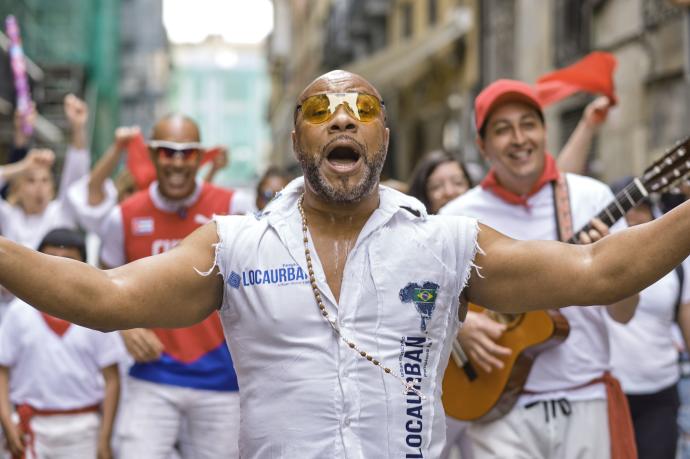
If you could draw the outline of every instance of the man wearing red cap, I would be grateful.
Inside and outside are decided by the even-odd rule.
[[[620,437],[615,431],[609,432],[609,426],[615,419],[608,414],[614,399],[608,389],[616,386],[609,374],[609,351],[605,315],[625,324],[634,314],[638,299],[636,295],[615,304],[588,308],[568,307],[559,310],[569,321],[570,333],[564,342],[539,354],[535,360],[522,395],[509,413],[496,421],[471,423],[469,434],[475,459],[487,457],[515,457],[519,451],[532,458],[608,457],[610,451],[617,455]],[[546,152],[546,132],[543,113],[534,88],[524,83],[512,80],[499,80],[484,89],[475,100],[475,118],[478,134],[477,143],[483,156],[492,166],[482,184],[442,208],[441,214],[472,216],[515,239],[567,239],[559,229],[568,226],[576,229],[583,226],[614,198],[607,186],[591,178],[560,172],[553,157]],[[459,335],[464,350],[473,361],[488,371],[504,366],[501,359],[512,351],[495,343],[506,327],[478,313],[470,313]],[[608,234],[608,229],[600,220],[592,220],[595,230],[577,235],[582,243],[592,242]],[[566,196],[565,204],[556,209],[555,202],[562,195]],[[617,413],[630,420],[625,404]]]

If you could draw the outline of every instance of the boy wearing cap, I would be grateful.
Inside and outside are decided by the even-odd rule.
[[[0,421],[12,456],[33,459],[52,457],[75,457],[107,459],[112,457],[110,441],[119,395],[120,380],[117,364],[125,355],[124,347],[117,333],[104,333],[79,326],[42,313],[17,298],[10,306],[5,319],[0,326]],[[38,251],[83,262],[87,259],[83,235],[74,230],[57,229],[48,233],[40,244]],[[16,425],[11,415],[13,404],[20,422]]]
[[[608,338],[605,315],[624,324],[633,316],[638,299],[636,295],[613,305],[585,308],[567,307],[560,310],[570,324],[570,334],[564,342],[541,353],[536,357],[522,394],[511,411],[496,421],[471,423],[469,433],[475,458],[494,457],[515,457],[519,451],[532,458],[608,457],[611,450],[613,458],[621,451],[635,451],[627,406],[611,404],[621,394],[616,382],[610,377]],[[569,206],[561,206],[559,213],[564,214],[563,207],[568,207],[573,230],[582,227],[614,198],[606,185],[588,177],[560,173],[553,157],[546,152],[546,133],[543,113],[534,89],[525,83],[512,80],[499,80],[483,90],[475,100],[475,120],[478,133],[477,145],[492,168],[480,185],[441,209],[441,214],[474,216],[482,222],[516,239],[559,239],[554,201],[559,190],[568,196]],[[506,327],[480,314],[470,313],[459,335],[462,346],[474,362],[487,370],[503,367],[500,358],[512,351],[495,343]],[[595,230],[577,235],[581,243],[594,242],[609,233],[602,221],[592,220]]]

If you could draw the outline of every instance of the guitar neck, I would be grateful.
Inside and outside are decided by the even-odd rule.
[[[639,179],[637,178],[617,194],[612,202],[607,205],[596,217],[609,227],[616,223],[621,218],[625,215],[626,212],[634,207],[648,195],[648,191]],[[575,244],[579,242],[578,236],[581,232],[593,229],[591,222],[578,230],[567,242]]]

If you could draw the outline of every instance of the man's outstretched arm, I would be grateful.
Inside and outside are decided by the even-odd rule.
[[[0,283],[31,305],[50,314],[90,328],[102,330],[113,330],[137,327],[179,327],[192,325],[204,319],[221,304],[223,280],[216,272],[208,276],[200,276],[194,268],[204,271],[209,269],[214,261],[214,243],[219,242],[214,223],[210,223],[192,233],[178,247],[163,254],[138,260],[115,269],[102,271],[81,262],[42,254],[0,238]]]
[[[690,202],[687,202],[657,220],[618,232],[589,245],[575,245],[549,241],[515,241],[482,224],[477,240],[484,253],[478,253],[474,261],[482,269],[473,271],[467,291],[468,299],[477,304],[503,312],[517,312],[575,305],[611,304],[638,292],[655,282],[690,255]]]

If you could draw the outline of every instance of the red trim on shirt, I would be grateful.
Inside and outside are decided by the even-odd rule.
[[[504,201],[510,204],[528,207],[528,199],[539,191],[546,184],[557,180],[560,174],[555,160],[550,154],[545,153],[545,162],[543,171],[541,175],[530,191],[525,195],[519,195],[505,188],[498,182],[494,168],[491,169],[481,183],[482,188],[491,192]]]

